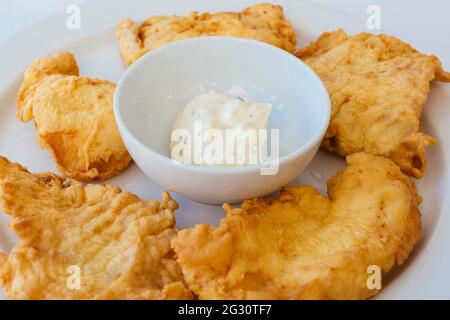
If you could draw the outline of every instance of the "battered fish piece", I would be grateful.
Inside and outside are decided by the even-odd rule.
[[[184,286],[180,268],[175,260],[173,251],[170,247],[170,241],[176,234],[174,212],[179,205],[165,192],[162,201],[142,201],[137,196],[110,185],[83,185],[78,182],[71,182],[50,173],[32,174],[18,164],[10,163],[6,158],[0,157],[0,200],[6,213],[12,216],[11,227],[20,239],[19,243],[8,255],[0,254],[0,285],[8,297],[14,299],[190,299],[192,294]]]
[[[296,44],[296,35],[290,23],[286,20],[281,6],[266,3],[262,3],[247,8],[240,12],[199,13],[194,11],[189,16],[157,16],[146,19],[138,28],[134,21],[127,19],[120,21],[117,26],[116,35],[119,44],[121,55],[125,65],[128,66],[144,54],[166,43],[177,40],[202,36],[233,36],[253,39],[265,42],[291,52],[295,52]]]
[[[113,109],[113,95],[115,88],[115,84],[109,81],[80,77],[78,67],[74,56],[70,53],[57,53],[51,56],[35,60],[26,71],[17,99],[17,118],[24,122],[34,120],[39,143],[41,147],[50,151],[60,171],[67,176],[82,181],[88,181],[96,179],[104,180],[114,176],[127,167],[131,159],[123,143],[114,118]]]
[[[450,82],[450,74],[444,71],[438,58],[420,53],[408,44],[390,36],[365,33],[349,36],[342,30],[325,33],[314,43],[296,53],[298,57],[308,64],[323,80],[331,97],[332,107],[331,122],[322,144],[327,149],[343,156],[363,151],[389,158],[397,164],[405,174],[418,178],[423,178],[426,165],[425,148],[437,142],[433,137],[420,132],[420,120],[423,107],[427,99],[431,80]]]
[[[329,199],[310,186],[296,186],[283,188],[279,199],[258,199],[245,201],[240,208],[232,208],[228,205],[224,205],[227,215],[217,228],[203,224],[179,232],[172,242],[188,286],[202,299],[364,299],[374,295],[380,290],[368,288],[368,266],[375,265],[386,273],[396,264],[403,264],[422,233],[418,205],[421,200],[413,183],[390,160],[364,153],[347,156],[348,167],[328,181]]]

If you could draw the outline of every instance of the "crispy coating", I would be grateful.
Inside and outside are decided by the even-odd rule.
[[[233,36],[253,39],[265,42],[281,48],[290,52],[294,52],[296,45],[296,36],[290,23],[286,20],[281,6],[266,3],[262,3],[247,8],[240,12],[199,13],[193,12],[186,16],[157,16],[146,19],[138,28],[134,21],[127,19],[120,21],[117,26],[116,35],[119,44],[121,55],[125,65],[128,66],[144,54],[166,43],[177,40],[202,36]]]
[[[324,82],[330,95],[332,104],[332,113],[331,122],[322,144],[325,148],[343,156],[363,151],[389,158],[393,161],[408,175],[418,178],[423,177],[426,164],[425,148],[437,142],[434,138],[419,131],[422,110],[428,96],[431,80],[450,82],[450,74],[444,71],[439,60],[434,56],[425,55],[418,52],[408,44],[390,36],[365,33],[349,36],[342,29],[334,32],[326,32],[314,43],[295,54],[315,70]]]
[[[74,57],[71,53],[57,53],[51,56],[42,58],[33,62],[26,72],[17,99],[17,118],[25,122],[33,119],[35,124],[39,143],[41,147],[50,151],[60,171],[67,176],[82,181],[89,181],[95,179],[103,180],[112,177],[127,167],[131,159],[121,139],[113,114],[113,95],[115,86],[112,82],[79,76],[78,67]]]
[[[279,199],[258,199],[245,201],[240,208],[232,208],[228,205],[224,205],[227,215],[217,228],[203,224],[180,231],[172,243],[189,288],[202,299],[363,299],[374,295],[380,290],[368,288],[368,266],[376,265],[385,273],[395,265],[403,263],[421,234],[420,215],[417,207],[421,199],[416,192],[415,186],[390,160],[364,153],[347,156],[348,167],[328,181],[329,198],[320,195],[318,191],[309,186],[296,186],[283,188]]]
[[[111,185],[83,185],[77,181],[71,182],[51,173],[31,174],[18,164],[10,163],[6,158],[0,157],[0,200],[6,213],[12,216],[11,227],[21,240],[8,255],[0,254],[0,284],[7,296],[14,299],[190,299],[192,294],[184,287],[181,271],[175,260],[173,251],[170,247],[170,241],[176,235],[174,212],[179,205],[165,192],[161,202],[155,200],[143,201],[136,196]],[[80,280],[78,289],[77,274]]]

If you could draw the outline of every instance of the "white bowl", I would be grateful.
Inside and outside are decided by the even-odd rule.
[[[328,126],[330,115],[330,103],[326,88],[316,74],[298,58],[278,48],[258,41],[229,37],[201,37],[173,42],[147,53],[126,70],[116,88],[114,99],[114,112],[122,138],[133,159],[146,175],[169,190],[194,200],[210,204],[235,203],[243,200],[266,195],[287,184],[301,173],[316,153]],[[251,101],[272,103],[273,107],[269,119],[269,128],[278,128],[280,133],[280,151],[278,172],[273,175],[261,175],[261,165],[221,167],[174,163],[170,158],[170,138],[172,125],[177,115],[192,97],[210,90],[221,92],[229,91],[234,85],[243,88]]]

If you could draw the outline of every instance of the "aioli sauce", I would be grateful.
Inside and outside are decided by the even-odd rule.
[[[192,98],[177,117],[173,125],[172,134],[178,129],[184,129],[185,133],[181,135],[182,139],[172,139],[171,144],[171,156],[174,161],[186,162],[185,154],[179,151],[179,143],[187,144],[197,138],[195,128],[201,126],[202,132],[207,132],[206,137],[208,137],[208,133],[213,129],[219,130],[223,133],[222,138],[226,137],[226,132],[236,132],[252,130],[257,132],[261,129],[267,129],[267,125],[268,117],[272,107],[270,103],[257,103],[245,101],[239,97],[233,97],[223,94],[215,92],[208,92],[210,93],[201,94]],[[248,143],[245,151],[246,155],[243,163],[232,163],[240,165],[253,164],[250,154],[258,152],[252,144]],[[200,148],[195,148],[191,155],[196,154],[201,157],[206,157],[205,153],[210,143],[207,138]],[[224,146],[224,154],[228,156],[236,156],[236,150],[227,150]],[[246,138],[245,136],[238,134],[234,137],[236,143]],[[213,164],[231,164],[227,162],[219,163]],[[257,157],[256,163],[259,163],[259,157]],[[190,136],[189,140],[185,135]],[[210,163],[201,163],[204,164],[212,164]]]

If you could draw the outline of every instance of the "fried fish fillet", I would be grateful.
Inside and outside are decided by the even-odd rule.
[[[262,3],[247,8],[240,12],[199,13],[194,11],[187,16],[156,16],[148,18],[138,27],[133,20],[127,19],[120,21],[117,26],[116,35],[119,44],[121,55],[125,65],[128,66],[144,54],[166,43],[177,40],[202,36],[233,36],[253,39],[265,42],[281,48],[290,52],[294,52],[296,45],[296,35],[290,23],[286,20],[281,6],[266,3]]]
[[[369,266],[379,267],[380,273],[389,271],[395,264],[403,264],[421,234],[421,226],[418,205],[421,199],[416,192],[415,186],[390,160],[365,153],[359,153],[347,157],[348,167],[328,181],[329,199],[310,186],[296,186],[283,188],[279,199],[258,199],[245,201],[240,208],[232,208],[228,205],[224,205],[227,215],[217,228],[204,224],[180,231],[172,243],[189,288],[202,299],[363,299],[374,295],[380,290],[368,288]]]
[[[326,32],[314,43],[296,53],[298,57],[308,64],[323,80],[331,97],[332,107],[332,115],[330,125],[323,141],[323,147],[342,156],[362,151],[390,158],[408,175],[418,178],[423,177],[426,164],[425,148],[437,141],[432,137],[420,132],[420,120],[423,107],[427,99],[431,80],[450,82],[450,74],[443,70],[440,62],[436,57],[422,54],[406,43],[390,36],[365,33],[349,36],[342,29],[334,32]]]
[[[192,294],[184,286],[181,271],[170,246],[170,241],[176,235],[174,211],[179,205],[164,192],[162,202],[140,200],[137,196],[110,185],[83,185],[78,182],[69,182],[51,173],[31,174],[18,164],[10,163],[6,158],[0,157],[0,200],[6,213],[12,216],[11,227],[20,239],[19,243],[8,255],[0,254],[0,284],[7,296],[14,299],[190,299]]]
[[[50,151],[60,171],[66,176],[83,181],[98,179],[103,180],[112,177],[128,166],[131,159],[121,139],[113,114],[113,95],[115,86],[112,82],[84,77],[80,77],[76,61],[72,53],[57,53],[51,56],[35,60],[26,71],[17,99],[17,118],[25,122],[33,119],[35,124],[39,143],[41,147]]]

